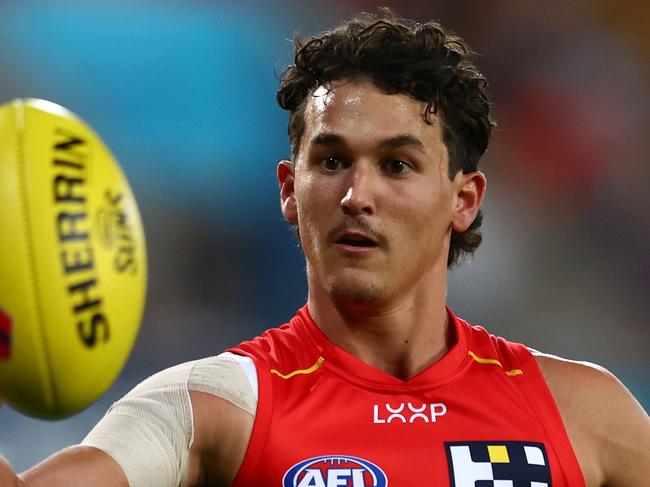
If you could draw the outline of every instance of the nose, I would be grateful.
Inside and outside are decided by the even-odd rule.
[[[348,176],[345,180],[345,194],[339,203],[344,213],[350,215],[372,215],[375,211],[373,180],[371,168],[367,165],[362,163],[356,163],[348,172]]]

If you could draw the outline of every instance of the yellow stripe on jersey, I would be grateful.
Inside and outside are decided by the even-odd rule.
[[[468,355],[474,360],[478,363],[483,364],[490,364],[500,366],[503,370],[503,366],[499,360],[495,359],[483,358],[478,356],[474,353],[472,351],[468,351]],[[513,376],[522,375],[524,372],[520,369],[514,369],[506,371],[505,370],[505,374],[509,376]]]
[[[511,369],[513,370],[505,371],[506,375],[511,376],[522,375],[524,372],[520,369]]]
[[[325,360],[321,355],[314,364],[310,367],[306,369],[301,369],[295,370],[285,375],[281,373],[275,369],[271,369],[270,372],[277,375],[283,379],[287,380],[297,375],[307,375],[313,373],[321,367]]]

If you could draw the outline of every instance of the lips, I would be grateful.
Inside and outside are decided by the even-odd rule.
[[[362,248],[368,248],[377,247],[378,243],[373,239],[365,234],[361,232],[351,231],[344,232],[336,238],[335,243],[348,246]]]
[[[333,246],[346,254],[355,255],[370,255],[379,250],[388,251],[389,245],[387,239],[378,231],[374,229],[370,223],[364,219],[358,219],[346,218],[331,230],[327,235],[327,243]]]
[[[379,234],[368,229],[355,225],[352,227],[348,225],[342,225],[332,232],[329,239],[338,249],[350,254],[364,254],[384,247],[385,243],[383,237]]]

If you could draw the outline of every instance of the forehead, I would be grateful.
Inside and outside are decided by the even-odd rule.
[[[406,134],[420,139],[424,145],[434,149],[442,143],[439,120],[435,117],[431,117],[433,123],[426,123],[424,116],[427,104],[402,93],[388,94],[369,81],[361,80],[344,80],[320,86],[308,97],[305,109],[305,129],[303,135],[303,146],[313,139],[316,135],[324,133],[333,133],[341,136],[347,140],[353,141],[357,139],[366,143]]]

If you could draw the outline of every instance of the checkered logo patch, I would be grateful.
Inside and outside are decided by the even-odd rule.
[[[450,486],[455,487],[552,487],[551,477],[547,454],[543,443],[512,441],[474,441],[470,442],[445,442],[450,478]]]

